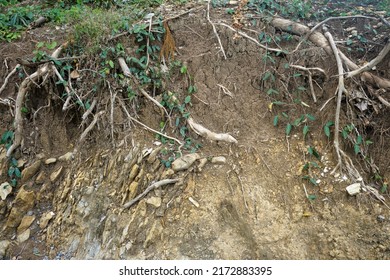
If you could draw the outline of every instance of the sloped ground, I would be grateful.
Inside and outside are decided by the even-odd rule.
[[[74,160],[70,161],[59,157],[71,149],[77,140],[77,121],[68,120],[55,108],[38,114],[36,124],[28,128],[25,141],[30,141],[20,158],[27,160],[26,167],[41,159],[38,169],[19,191],[0,203],[2,231],[0,253],[7,259],[222,259],[390,259],[390,212],[385,206],[366,193],[351,197],[346,194],[345,187],[351,183],[329,172],[336,166],[331,143],[323,134],[322,127],[334,114],[335,106],[331,102],[323,113],[318,113],[319,107],[334,94],[338,83],[334,80],[319,82],[318,103],[314,105],[308,92],[300,94],[301,100],[312,107],[294,106],[288,111],[290,115],[313,114],[322,125],[314,126],[305,140],[300,130],[293,130],[291,136],[286,138],[283,127],[273,127],[275,112],[288,109],[268,108],[272,99],[265,93],[261,83],[263,72],[263,52],[255,45],[241,37],[233,39],[233,33],[223,29],[218,30],[228,58],[223,61],[214,33],[205,18],[205,8],[169,22],[178,52],[177,59],[187,64],[198,90],[192,99],[191,116],[212,131],[229,133],[238,140],[238,144],[213,142],[192,134],[193,138],[204,146],[196,152],[209,159],[223,155],[227,162],[220,164],[209,161],[200,169],[198,161],[190,169],[173,174],[160,163],[160,153],[145,154],[145,148],[159,151],[152,133],[135,128],[114,150],[104,135],[108,127],[97,127]],[[311,159],[307,152],[308,145],[314,145],[322,156],[318,176],[321,181],[317,187],[302,179],[302,166]],[[153,182],[166,178],[180,178],[180,182],[158,188],[128,210],[122,207],[135,188],[138,194]],[[334,74],[334,63],[320,49],[305,57],[308,63]],[[25,216],[36,216],[29,228],[31,237],[19,243],[15,234],[16,222]],[[152,127],[158,126],[159,118],[153,106],[147,105],[139,112],[140,120]],[[172,91],[180,93],[186,90],[185,80],[177,74],[167,86]],[[10,126],[9,111],[1,107],[2,131]],[[0,153],[3,165],[1,176],[5,179],[7,170],[4,161],[5,149]],[[223,11],[213,10],[212,16],[223,18],[227,16]],[[312,195],[316,195],[316,200],[308,200],[305,190]],[[52,219],[41,219],[51,212],[55,213]],[[49,158],[57,158],[55,163],[44,163]],[[232,94],[226,94],[219,85],[226,87]],[[33,98],[40,97],[38,91]]]

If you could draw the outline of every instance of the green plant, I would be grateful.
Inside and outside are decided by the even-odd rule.
[[[297,0],[282,1],[272,0],[249,0],[248,7],[257,11],[261,13],[266,13],[271,15],[278,14],[282,15],[282,16],[294,19],[303,19],[308,18],[312,15],[312,10],[311,1]]]
[[[5,146],[8,151],[8,148],[12,145],[13,141],[14,133],[13,131],[7,130],[2,135],[0,141],[0,145],[5,145]]]
[[[308,124],[307,125],[308,121],[315,121],[315,117],[313,115],[309,114],[304,114],[299,117],[292,122],[291,123],[290,118],[287,113],[283,112],[282,111],[281,116],[287,120],[285,131],[286,136],[289,136],[291,132],[294,127],[296,128],[303,124],[303,127],[302,132],[305,139],[307,135],[310,130],[310,128]],[[273,125],[277,127],[280,118],[279,114],[274,117],[273,121]],[[273,102],[273,104],[285,104],[282,102]]]
[[[330,138],[330,127],[334,126],[334,122],[332,121],[328,121],[324,126],[323,128],[324,130],[325,135],[329,138]]]
[[[11,183],[11,185],[15,187],[17,183],[17,180],[21,178],[21,172],[19,168],[18,167],[18,163],[16,159],[12,157],[9,162],[9,166],[7,174],[10,179]]]

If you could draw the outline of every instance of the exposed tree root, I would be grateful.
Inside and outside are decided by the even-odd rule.
[[[77,145],[74,149],[73,151],[73,155],[75,155],[78,151],[79,148],[84,141],[86,137],[92,129],[93,129],[97,122],[100,116],[104,114],[105,112],[106,111],[101,111],[96,114],[95,114],[94,118],[87,128],[84,130],[79,139]]]
[[[309,27],[302,24],[298,23],[282,18],[274,17],[271,22],[274,27],[289,33],[302,36],[311,32]],[[367,72],[363,72],[361,75],[361,79],[366,82],[367,82],[376,87],[387,89],[390,89],[390,80],[388,80]],[[328,55],[333,55],[333,51],[326,38],[322,33],[316,31],[310,34],[309,40],[326,51]],[[355,70],[360,68],[345,55],[339,50],[340,57],[349,70]]]
[[[211,0],[209,0],[207,6],[207,18],[208,22],[212,25],[213,31],[218,41],[220,48],[225,60],[227,59],[226,54],[224,50],[223,46],[221,42],[221,40],[216,29],[215,24],[211,21],[210,16],[210,4]]]
[[[38,81],[42,77],[47,74],[51,68],[51,62],[50,62],[43,65],[35,72],[24,79],[19,88],[16,101],[15,112],[15,123],[14,121],[15,130],[13,143],[7,151],[7,157],[10,157],[15,149],[21,145],[22,139],[23,124],[22,109],[25,98],[25,96],[30,89],[32,85]],[[63,49],[67,46],[68,42],[66,42],[59,47],[52,53],[51,57],[56,58],[60,55]]]
[[[224,133],[215,133],[209,130],[201,125],[197,123],[191,118],[191,117],[187,119],[187,122],[190,127],[193,131],[199,135],[204,137],[210,140],[218,141],[222,141],[230,143],[238,143],[238,142],[235,138],[228,134]]]
[[[380,62],[382,61],[385,56],[389,53],[390,49],[390,41],[389,39],[387,43],[385,46],[382,50],[378,55],[378,56],[362,67],[359,68],[348,73],[347,72],[346,78],[350,78],[357,75],[362,73],[363,72],[370,70]]]

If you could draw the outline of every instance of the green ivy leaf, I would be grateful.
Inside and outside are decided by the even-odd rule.
[[[8,170],[8,176],[11,177],[14,175],[15,171],[15,167],[11,166]]]
[[[15,168],[15,172],[14,173],[17,178],[21,178],[21,170],[20,172],[19,168]]]
[[[360,135],[358,135],[357,139],[357,143],[359,146],[362,142],[362,136]]]
[[[14,132],[9,130],[5,131],[7,132],[4,132],[1,138],[1,140],[0,144],[4,144],[13,139]]]
[[[47,49],[52,50],[57,46],[57,42],[56,41],[52,41],[54,42],[48,43],[46,45]]]
[[[187,66],[183,65],[180,69],[180,71],[182,74],[186,74],[187,72]]]
[[[277,126],[279,118],[279,115],[277,115],[274,117],[273,124],[275,126]]]
[[[305,138],[306,136],[309,131],[309,126],[307,125],[306,124],[303,128],[303,134]]]
[[[189,96],[186,96],[185,101],[184,99],[185,104],[189,104],[191,101],[191,96],[187,95]]]
[[[330,128],[328,126],[324,126],[324,130],[325,134],[329,139],[330,136]]]
[[[306,114],[306,117],[311,121],[315,121],[316,120],[315,116],[314,116],[310,114]]]
[[[358,154],[360,151],[360,145],[359,144],[355,144],[354,146],[354,150],[355,154]]]
[[[292,128],[292,126],[289,122],[286,126],[286,133],[287,137],[291,132]]]

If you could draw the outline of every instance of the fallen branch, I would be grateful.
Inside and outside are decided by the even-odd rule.
[[[175,183],[179,181],[179,179],[165,179],[154,183],[147,187],[145,191],[140,194],[135,198],[124,204],[123,207],[124,208],[126,209],[129,208],[140,200],[153,190],[165,185]]]
[[[224,133],[215,133],[211,131],[199,124],[194,122],[194,121],[191,117],[187,119],[187,122],[191,129],[197,134],[210,140],[218,141],[222,141],[230,143],[238,143],[238,142],[235,138],[228,134]]]
[[[19,147],[22,141],[23,122],[22,117],[22,109],[24,101],[25,96],[27,92],[30,88],[31,84],[36,82],[40,77],[47,73],[50,69],[51,64],[48,63],[43,65],[35,72],[24,79],[19,88],[16,101],[15,110],[15,120],[14,122],[15,130],[13,143],[8,150],[6,156],[10,157],[14,150]],[[51,57],[57,58],[65,47],[69,44],[66,42],[59,47],[52,53]]]
[[[387,43],[380,53],[379,52],[378,56],[373,59],[368,63],[362,67],[352,71],[347,74],[346,78],[350,78],[359,74],[365,71],[366,71],[370,70],[380,62],[382,61],[385,56],[389,53],[390,49],[390,38]]]
[[[0,89],[0,95],[1,93],[5,88],[7,84],[10,77],[17,71],[18,67],[20,67],[20,64],[17,64],[14,68],[6,77],[3,84]]]
[[[208,0],[207,14],[207,18],[208,22],[212,25],[213,31],[215,35],[216,36],[221,50],[223,54],[225,61],[227,58],[224,49],[219,36],[216,29],[215,24],[211,21],[210,16],[210,4],[211,0]]]

